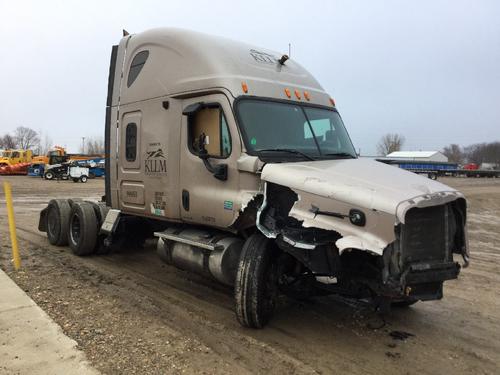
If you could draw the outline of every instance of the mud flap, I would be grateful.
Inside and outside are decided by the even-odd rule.
[[[40,213],[39,223],[38,226],[38,230],[42,232],[47,232],[47,222],[46,218],[48,209],[48,207],[45,207]]]

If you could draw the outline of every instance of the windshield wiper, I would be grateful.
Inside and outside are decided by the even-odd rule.
[[[300,155],[311,161],[315,161],[316,159],[311,156],[304,153],[300,151],[292,149],[284,148],[275,148],[273,149],[267,149],[255,150],[258,152],[286,152],[295,154]]]
[[[327,153],[322,155],[329,156],[336,156],[345,157],[356,158],[355,156],[349,153],[345,152],[338,152],[334,153]]]

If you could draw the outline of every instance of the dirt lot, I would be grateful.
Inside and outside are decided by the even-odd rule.
[[[162,264],[156,256],[153,243],[143,249],[125,250],[111,254],[81,258],[71,255],[69,249],[51,246],[43,233],[37,231],[38,212],[53,197],[78,197],[99,200],[105,187],[102,180],[91,180],[86,184],[48,181],[27,177],[1,177],[12,182],[23,269],[16,273],[12,269],[3,191],[0,197],[0,265],[63,329],[87,354],[89,360],[104,373],[170,373],[243,374],[247,373],[326,374],[342,372],[352,374],[408,373],[445,374],[500,374],[500,249],[500,179],[441,179],[446,183],[463,191],[469,200],[469,229],[472,265],[461,272],[460,279],[446,283],[443,301],[419,303],[411,308],[392,312],[384,321],[368,309],[341,302],[329,296],[306,302],[289,301],[280,308],[271,324],[264,330],[243,329],[235,320],[231,290],[203,278]],[[413,334],[404,340],[395,339],[390,335],[394,330]]]

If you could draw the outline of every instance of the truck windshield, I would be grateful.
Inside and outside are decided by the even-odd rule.
[[[338,113],[334,110],[280,102],[251,99],[243,99],[237,105],[237,112],[248,153],[261,156],[269,153],[282,155],[286,158],[304,158],[309,160],[329,158],[356,158],[356,153],[346,130]]]

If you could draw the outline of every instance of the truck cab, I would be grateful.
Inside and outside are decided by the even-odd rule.
[[[317,293],[337,293],[351,298],[372,299],[382,306],[393,304],[408,305],[417,301],[441,299],[443,282],[458,277],[460,266],[452,257],[461,254],[467,265],[466,202],[461,193],[438,182],[374,161],[358,158],[335,102],[310,73],[287,55],[227,39],[184,30],[165,28],[125,36],[112,50],[109,75],[105,130],[106,168],[105,210],[97,208],[99,234],[106,236],[108,245],[129,230],[118,229],[126,225],[152,228],[158,240],[158,253],[163,260],[178,267],[201,273],[234,287],[236,316],[243,326],[262,328],[271,318],[278,294]],[[71,210],[68,240],[74,251],[86,254],[93,252],[94,242],[81,252],[81,233],[72,234],[72,216],[86,221],[80,204]],[[50,226],[47,211],[41,222],[42,230]]]
[[[30,163],[32,160],[32,150],[16,149],[10,149],[8,150],[4,150],[1,155],[0,160],[0,166],[12,166],[21,163]]]

